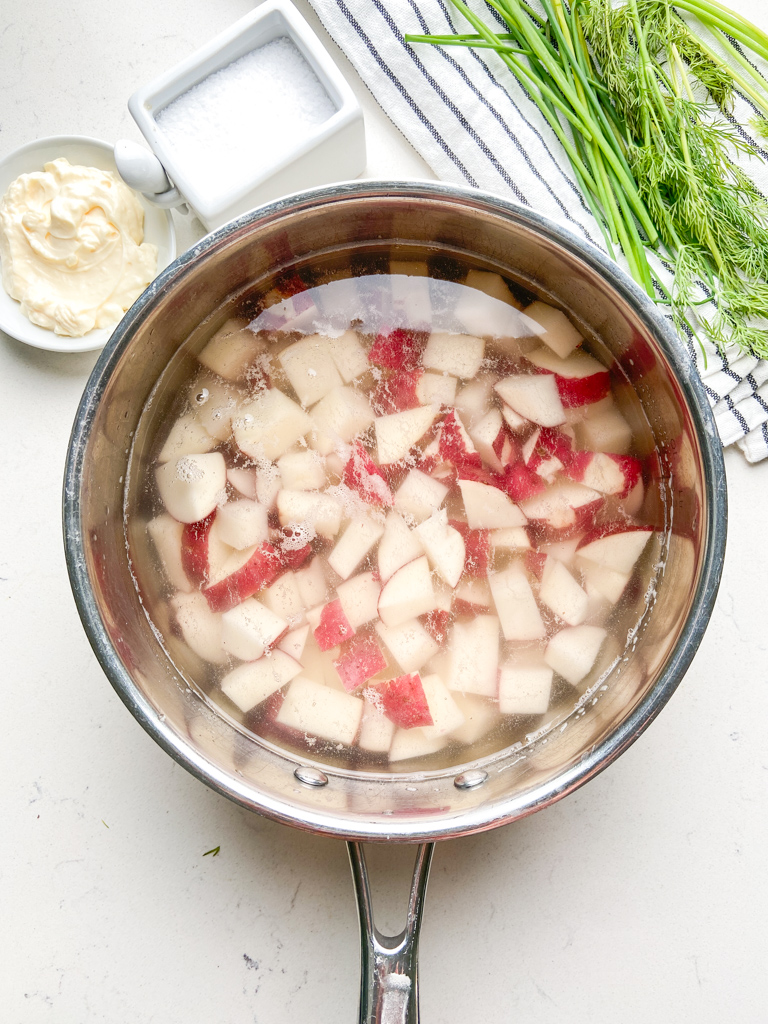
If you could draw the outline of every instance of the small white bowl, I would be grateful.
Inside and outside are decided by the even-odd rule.
[[[181,195],[177,202],[186,202],[209,231],[261,204],[300,190],[357,177],[365,169],[366,155],[363,114],[354,93],[318,37],[289,0],[266,0],[262,4],[186,59],[133,94],[128,101],[129,110],[172,183]],[[217,195],[203,191],[194,184],[194,168],[178,157],[156,120],[157,115],[173,101],[209,76],[256,49],[281,36],[289,37],[315,74],[335,108],[334,113],[323,122],[302,132],[290,152],[236,187],[221,190]],[[258,131],[258,114],[256,110],[250,129]]]
[[[91,166],[117,174],[112,146],[105,142],[87,137],[66,135],[45,138],[24,145],[0,160],[0,198],[4,195],[11,183],[21,174],[41,171],[46,163],[63,156],[72,164]],[[80,337],[65,337],[31,323],[20,311],[20,303],[10,298],[0,284],[0,329],[12,337],[33,347],[58,352],[86,352],[103,348],[115,327],[95,329]],[[151,204],[141,195],[137,194],[144,210],[145,241],[158,247],[158,273],[172,262],[176,254],[176,236],[170,213]]]

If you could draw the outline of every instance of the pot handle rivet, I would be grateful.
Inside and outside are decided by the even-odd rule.
[[[315,787],[321,787],[327,785],[328,781],[328,777],[320,770],[312,767],[304,766],[300,766],[295,769],[294,774],[298,781],[308,786]]]
[[[454,784],[457,789],[467,790],[475,788],[483,784],[488,778],[488,773],[481,770],[469,770],[456,776],[454,780]]]

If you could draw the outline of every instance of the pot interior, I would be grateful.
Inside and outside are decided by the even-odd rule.
[[[111,681],[141,723],[175,758],[210,785],[247,806],[289,823],[349,838],[438,838],[482,830],[531,812],[583,783],[622,751],[657,713],[681,679],[707,622],[715,594],[724,543],[725,517],[722,457],[703,393],[676,337],[611,262],[533,214],[488,197],[434,185],[383,187],[368,183],[315,192],[261,209],[208,237],[168,269],[128,313],[95,370],[76,422],[68,468],[65,515],[70,572],[86,630]],[[429,771],[352,771],[330,753],[315,758],[261,740],[207,697],[196,665],[173,638],[159,590],[135,568],[146,556],[146,519],[137,482],[151,461],[153,429],[195,367],[196,355],[228,317],[256,315],[266,286],[294,273],[310,283],[350,274],[388,272],[390,260],[427,260],[432,275],[449,277],[455,264],[499,272],[519,288],[522,301],[537,297],[566,309],[597,356],[614,369],[615,394],[635,433],[635,451],[646,462],[646,515],[658,530],[656,547],[644,555],[653,566],[653,586],[628,600],[580,693],[568,693],[540,722],[519,724],[517,733],[496,733],[464,763],[436,760]],[[320,768],[327,783],[313,787],[296,779],[297,766]],[[476,768],[488,777],[476,787],[457,788],[456,778]]]

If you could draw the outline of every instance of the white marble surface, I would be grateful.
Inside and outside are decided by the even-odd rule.
[[[357,927],[344,845],[261,820],[214,794],[177,766],[147,737],[118,700],[95,661],[78,620],[66,575],[60,530],[60,485],[69,429],[94,356],[58,356],[26,348],[0,334],[2,457],[0,596],[2,601],[3,699],[0,961],[0,1020],[9,1024],[283,1024],[339,1024],[356,1019]],[[496,1021],[536,1024],[719,1024],[768,1022],[766,914],[768,909],[766,783],[768,779],[768,662],[765,600],[768,466],[748,467],[737,452],[727,453],[731,529],[722,586],[709,630],[682,686],[652,728],[610,769],[574,795],[543,813],[492,833],[442,845],[436,852],[422,941],[422,1019],[425,1024]],[[0,32],[0,154],[35,137],[63,133],[138,138],[125,106],[129,93],[250,10],[247,0],[105,3],[98,0],[5,4]],[[428,170],[381,113],[347,64],[340,58],[366,109],[371,176],[426,177]],[[380,847],[374,853],[387,903],[383,924],[390,926],[409,851]],[[195,227],[180,221],[182,244],[195,238]],[[768,25],[768,10],[750,7],[751,16]]]

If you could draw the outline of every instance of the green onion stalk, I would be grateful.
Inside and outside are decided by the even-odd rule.
[[[546,119],[566,153],[578,185],[601,230],[610,256],[623,253],[631,274],[653,300],[668,306],[679,329],[699,337],[693,322],[693,308],[713,300],[714,316],[697,318],[706,335],[721,349],[732,343],[752,354],[768,359],[768,332],[760,323],[768,321],[768,205],[734,158],[739,153],[755,157],[758,151],[718,114],[729,111],[736,88],[749,98],[757,111],[755,132],[768,139],[768,98],[763,80],[731,40],[768,61],[768,35],[713,0],[632,0],[570,0],[540,0],[543,16],[524,0],[486,0],[508,29],[499,33],[461,0],[449,0],[474,31],[455,35],[405,35],[408,42],[493,49]],[[721,45],[729,60],[725,61],[689,24],[695,19]],[[659,258],[673,266],[674,283],[669,291],[656,272]]]

